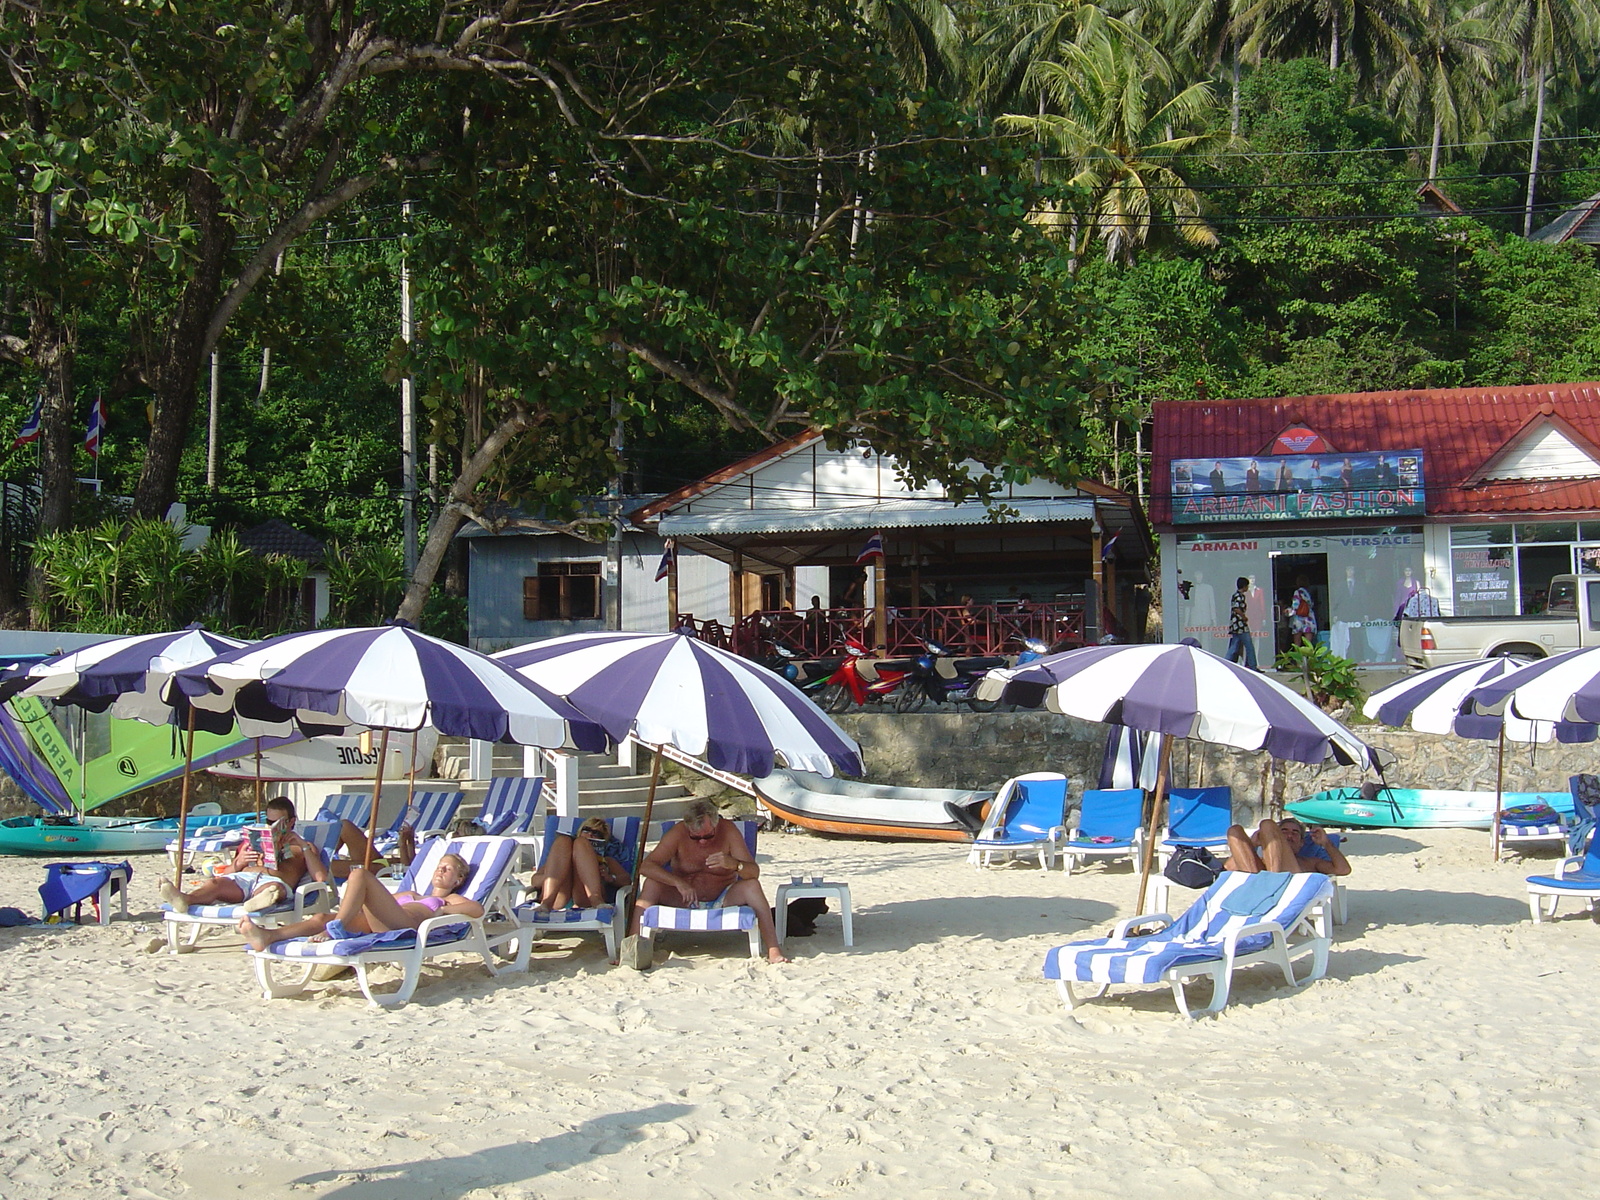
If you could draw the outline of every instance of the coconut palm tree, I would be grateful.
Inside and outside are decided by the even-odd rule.
[[[1184,178],[1184,166],[1227,144],[1225,117],[1208,81],[1181,85],[1164,54],[1125,23],[1107,17],[1083,44],[1059,44],[1055,59],[1035,62],[1026,85],[1039,96],[1041,112],[1004,114],[997,120],[1001,129],[1034,137],[1054,156],[1045,161],[1045,176],[1076,190],[1082,199],[1066,209],[1040,212],[1040,220],[1069,238],[1074,259],[1081,259],[1095,241],[1103,242],[1108,259],[1127,261],[1148,239],[1159,221],[1167,220],[1182,240],[1201,247],[1217,244],[1216,233],[1204,219],[1199,195]]]
[[[1531,234],[1538,168],[1545,116],[1548,85],[1554,77],[1576,77],[1580,52],[1592,52],[1592,41],[1600,21],[1594,0],[1502,0],[1496,7],[1495,18],[1519,53],[1524,82],[1531,82],[1535,111],[1530,148],[1523,232],[1525,237]]]
[[[1426,133],[1430,138],[1428,181],[1437,180],[1443,137],[1458,141],[1473,127],[1481,124],[1484,115],[1481,100],[1492,87],[1496,63],[1505,57],[1509,45],[1497,36],[1488,1],[1463,9],[1449,0],[1419,0],[1417,33],[1407,55],[1395,73],[1387,90],[1389,103],[1419,135]]]
[[[861,9],[864,20],[883,34],[905,80],[914,91],[931,91],[952,99],[960,98],[968,89],[968,42],[952,6],[942,0],[864,0]]]
[[[1330,71],[1347,65],[1361,81],[1370,81],[1382,68],[1404,60],[1407,43],[1415,29],[1414,0],[1251,0],[1239,15],[1239,24],[1250,31],[1244,46],[1247,56],[1283,58],[1296,57],[1326,50]]]
[[[1161,19],[1167,44],[1184,47],[1210,68],[1226,61],[1230,88],[1230,131],[1235,138],[1241,135],[1240,84],[1240,48],[1245,29],[1242,17],[1249,0],[1163,0]]]

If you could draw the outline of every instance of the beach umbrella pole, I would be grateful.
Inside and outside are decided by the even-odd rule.
[[[1135,915],[1143,915],[1148,883],[1162,812],[1168,789],[1172,737],[1163,737],[1158,764],[1156,784],[1152,799],[1150,818],[1141,857],[1141,868]]]
[[[262,821],[264,815],[263,798],[263,790],[261,737],[256,737],[255,742],[255,756],[254,800],[258,824]]]
[[[640,871],[645,852],[661,768],[662,754],[660,745],[651,746],[653,758],[651,775],[640,833],[639,842],[636,852],[630,881],[633,898],[637,901]]]
[[[1498,864],[1500,851],[1500,832],[1504,793],[1503,788],[1503,767],[1505,743],[1505,723],[1502,719],[1498,735],[1496,808],[1492,828],[1492,861]]]
[[[191,702],[188,713],[185,752],[185,761],[180,793],[180,804],[174,886],[181,891],[184,868],[187,818],[191,791],[192,765],[195,735],[195,709]]]
[[[388,743],[389,730],[385,727],[381,732],[379,750],[374,779],[373,794],[365,852],[363,858],[363,869],[371,870],[374,846],[383,779],[383,772]]]

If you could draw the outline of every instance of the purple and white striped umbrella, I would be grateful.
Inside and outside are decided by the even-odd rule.
[[[826,775],[862,773],[859,745],[797,687],[765,667],[681,633],[600,632],[569,635],[501,652],[495,658],[568,701],[600,723],[618,742],[631,734],[646,745],[671,745],[718,768],[759,777],[770,775],[778,758],[788,767]]]
[[[1554,737],[1564,743],[1594,742],[1597,726],[1567,722],[1531,721],[1510,713],[1497,715],[1462,709],[1469,697],[1481,687],[1505,679],[1528,664],[1525,659],[1502,657],[1446,664],[1403,679],[1370,695],[1363,708],[1365,716],[1397,728],[1409,722],[1419,732],[1447,734],[1479,739],[1495,739],[1503,729],[1506,739],[1518,743],[1547,742]]]
[[[1600,647],[1585,647],[1533,662],[1476,689],[1468,698],[1474,712],[1489,715],[1507,714],[1533,721],[1563,721],[1590,724],[1600,723]]]
[[[1251,750],[1265,750],[1278,758],[1315,764],[1328,760],[1378,771],[1393,763],[1392,753],[1369,745],[1309,701],[1269,677],[1192,646],[1180,644],[1137,644],[1087,647],[1051,656],[1009,671],[998,699],[1032,708],[1044,703],[1050,710],[1086,719]]]
[[[245,641],[206,631],[196,624],[183,630],[111,639],[37,663],[0,683],[0,700],[20,696],[46,698],[95,712],[109,711],[113,717],[166,725],[174,712],[166,698],[168,682],[175,672],[249,645]]]
[[[200,712],[232,715],[245,736],[284,735],[297,729],[309,733],[379,730],[413,731],[428,725],[447,735],[543,747],[598,751],[606,748],[605,730],[564,701],[487,656],[399,624],[380,627],[322,630],[287,634],[246,647],[176,673],[177,690]]]

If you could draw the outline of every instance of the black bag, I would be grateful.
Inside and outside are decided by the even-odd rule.
[[[1179,846],[1172,854],[1163,872],[1165,877],[1186,888],[1201,890],[1208,888],[1224,870],[1223,862],[1203,846]]]

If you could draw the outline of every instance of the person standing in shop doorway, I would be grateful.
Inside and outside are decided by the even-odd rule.
[[[1250,580],[1242,576],[1236,579],[1236,589],[1231,598],[1229,624],[1229,643],[1226,657],[1230,662],[1241,663],[1248,669],[1259,670],[1248,617]]]

